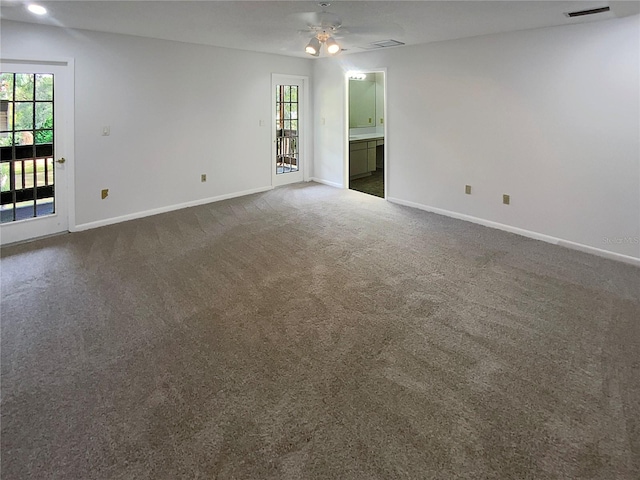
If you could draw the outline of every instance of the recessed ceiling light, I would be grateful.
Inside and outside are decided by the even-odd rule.
[[[28,4],[27,9],[32,13],[38,15],[45,15],[47,12],[46,8],[42,6],[35,4]]]

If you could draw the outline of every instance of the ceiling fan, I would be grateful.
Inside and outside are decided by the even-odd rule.
[[[341,39],[348,34],[362,34],[367,35],[382,34],[382,32],[389,32],[390,28],[368,27],[344,27],[340,16],[326,10],[331,4],[328,2],[321,2],[317,4],[322,10],[318,12],[306,12],[294,14],[295,18],[306,25],[305,30],[299,30],[299,34],[307,36],[311,34],[311,38],[305,48],[305,52],[315,57],[319,56],[323,44],[328,55],[335,55],[342,51],[343,47],[336,40]]]
[[[311,34],[313,35],[309,42],[305,48],[305,52],[315,57],[319,56],[322,44],[324,44],[328,54],[333,55],[339,53],[342,49],[334,37],[342,25],[342,21],[339,16],[326,10],[331,4],[327,2],[321,2],[317,5],[323,10],[320,12],[307,12],[298,14],[297,17],[306,23],[307,28],[298,32],[302,34]]]

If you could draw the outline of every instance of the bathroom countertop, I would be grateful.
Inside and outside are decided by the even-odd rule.
[[[367,133],[365,134],[358,134],[350,135],[349,137],[349,141],[369,140],[378,139],[383,139],[384,135],[383,134],[375,133]]]

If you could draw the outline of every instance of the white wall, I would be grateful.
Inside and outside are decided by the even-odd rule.
[[[271,73],[311,76],[312,60],[129,36],[82,31],[3,21],[1,32],[3,57],[53,58],[70,57],[75,58],[75,159],[76,223],[81,225],[209,198],[266,188],[271,185]],[[111,195],[105,200],[101,200],[99,191],[108,187]],[[104,125],[111,126],[111,136],[101,135]],[[207,183],[200,183],[201,173],[207,173]],[[265,126],[259,126],[259,120],[265,120]]]
[[[315,177],[329,183],[343,185],[345,150],[345,71],[387,68],[387,109],[388,197],[410,204],[455,215],[553,237],[608,252],[640,258],[640,81],[639,16],[607,21],[502,34],[378,51],[316,61],[314,68],[316,114]],[[511,206],[501,205],[503,192],[511,195]],[[473,185],[473,195],[464,195],[464,184]]]

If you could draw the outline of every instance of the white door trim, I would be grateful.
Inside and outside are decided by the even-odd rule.
[[[271,121],[272,146],[271,155],[271,167],[272,175],[271,184],[273,187],[303,181],[309,181],[310,175],[310,145],[308,133],[311,127],[310,119],[309,96],[309,77],[305,76],[273,73],[271,75],[271,111],[270,115]],[[275,163],[276,151],[276,119],[274,114],[276,107],[275,95],[274,94],[276,85],[288,84],[286,82],[297,83],[301,84],[302,92],[302,98],[299,103],[302,120],[299,124],[299,131],[300,171],[297,173],[291,173],[276,176],[276,167]]]
[[[0,64],[24,65],[36,68],[50,66],[64,68],[63,82],[55,86],[63,101],[56,104],[55,143],[55,159],[62,157],[66,160],[63,167],[66,171],[65,187],[61,201],[64,203],[65,217],[65,227],[62,231],[75,231],[75,145],[74,132],[75,120],[74,116],[75,112],[75,63],[73,58],[69,57],[44,58],[40,57],[19,56],[13,57],[9,55],[0,57]],[[16,233],[12,227],[14,223],[25,225],[32,221],[27,220],[4,224],[0,227],[3,231],[0,237],[0,244],[4,245],[10,243],[36,238],[44,234],[37,227],[24,229],[26,233]]]
[[[387,96],[388,94],[388,76],[387,67],[380,67],[376,68],[371,68],[353,69],[365,73],[383,73],[384,79],[384,94],[383,98],[384,120],[384,144],[383,148],[384,152],[384,198],[388,199],[388,177],[389,173],[388,164],[388,143],[389,139],[388,132],[388,121],[389,117]],[[349,189],[349,154],[350,150],[349,139],[349,114],[349,72],[345,72],[345,93],[344,97],[345,101],[345,108],[344,106],[345,115],[344,119],[345,127],[344,162],[343,167],[343,189]]]

